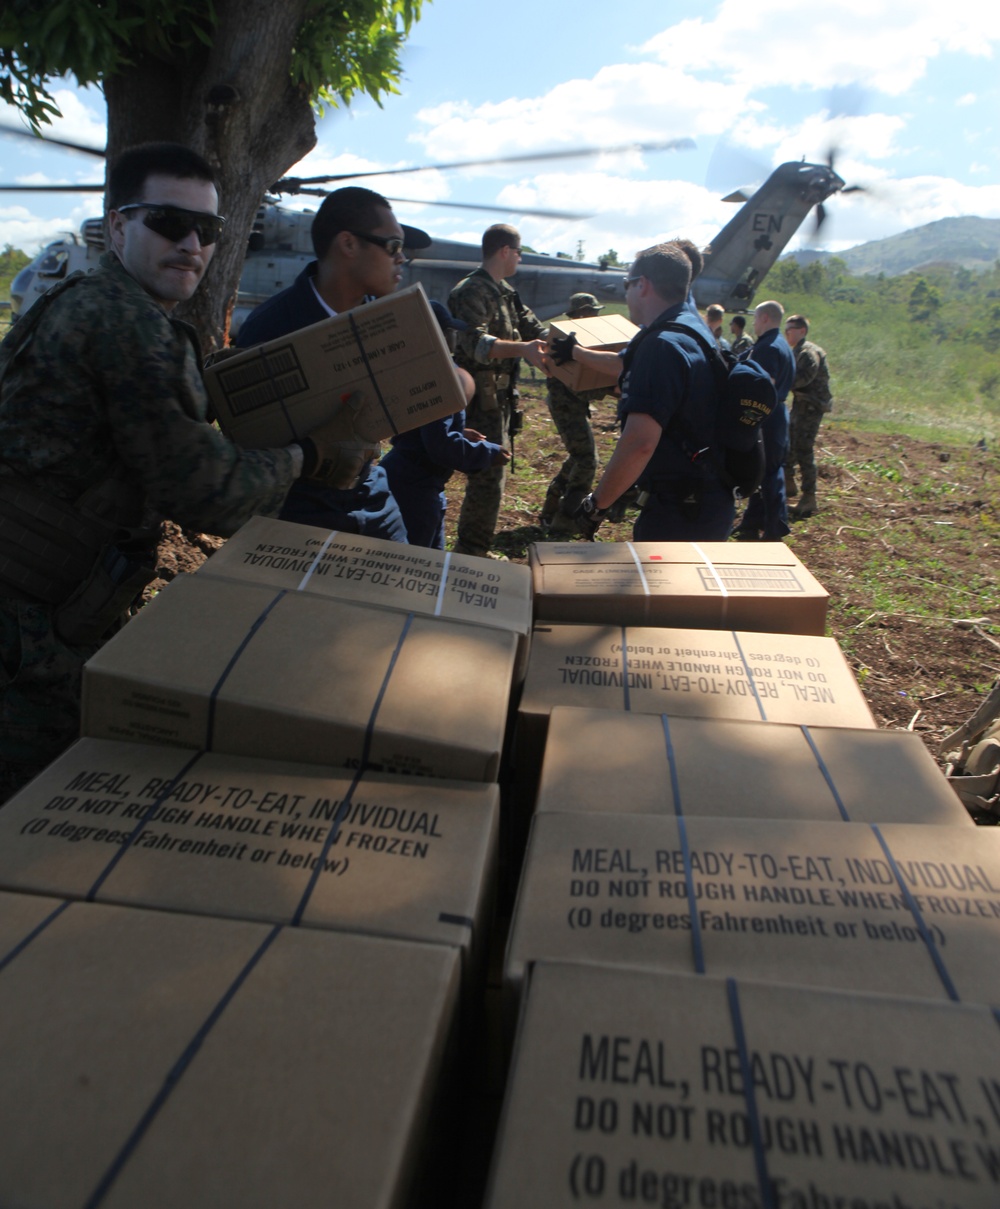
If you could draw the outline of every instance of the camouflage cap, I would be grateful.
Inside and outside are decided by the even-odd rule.
[[[595,296],[589,293],[579,292],[571,295],[567,309],[567,314],[582,310],[589,309],[599,311],[605,308],[600,304]]]

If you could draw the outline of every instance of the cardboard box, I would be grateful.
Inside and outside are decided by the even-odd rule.
[[[973,827],[972,820],[918,736],[910,732],[668,717],[557,706],[551,714],[536,810],[579,813],[620,813],[774,819],[783,818],[885,823],[902,822]]]
[[[545,624],[534,628],[528,670],[519,709],[514,751],[518,774],[527,785],[541,764],[551,709],[563,705],[670,716],[776,722],[875,729],[874,720],[850,669],[835,641],[829,638],[704,630]]]
[[[529,962],[545,959],[634,966],[666,972],[693,972],[840,989],[1000,1003],[1000,831],[982,828],[846,823],[548,813],[535,815],[505,963],[506,985],[516,995]]]
[[[0,1202],[23,1209],[64,1209],[84,1205],[154,1209],[268,1209],[331,1203],[389,1208],[406,1204],[427,1135],[457,1004],[459,955],[443,947],[83,903],[64,904],[37,896],[0,894],[0,1195]]]
[[[825,630],[828,594],[784,543],[534,543],[529,550],[534,592],[536,621],[728,629],[823,636]]]
[[[748,982],[541,963],[532,972],[486,1203],[487,1209],[539,1209],[580,1204],[622,1207],[822,1209],[994,1209],[997,1203],[997,1156],[1000,1152],[1000,1069],[996,1021],[988,1008],[898,998],[813,991]]]
[[[346,773],[342,770],[83,738],[6,804],[0,814],[0,888],[197,914],[365,933],[457,947],[468,971],[478,967],[488,931],[494,894],[499,791],[495,785]]]
[[[578,342],[585,347],[617,352],[626,347],[640,329],[623,315],[609,314],[588,318],[551,321],[549,327],[549,339],[576,333]],[[551,363],[551,374],[575,392],[601,388],[609,389],[617,384],[620,368],[607,374],[576,362],[570,362],[560,366]]]
[[[239,755],[474,781],[497,779],[517,642],[512,633],[217,579],[186,576],[176,579],[84,665],[81,734],[91,737],[173,745]]]
[[[486,626],[515,634],[518,641],[518,678],[523,678],[531,629],[531,573],[523,565],[420,548],[382,539],[339,532],[254,516],[197,570],[198,576],[231,579],[354,602]]]
[[[466,401],[447,346],[421,285],[416,285],[223,360],[206,370],[205,383],[222,430],[244,448],[283,446],[302,437],[337,414],[343,417],[343,439],[373,444],[463,409]]]

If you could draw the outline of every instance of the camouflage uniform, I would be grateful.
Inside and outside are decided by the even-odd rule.
[[[483,338],[489,335],[501,340],[526,341],[544,338],[546,329],[530,309],[522,304],[515,290],[504,281],[496,282],[482,266],[460,282],[450,294],[448,306],[453,315],[467,323],[470,330],[459,334],[455,360],[473,376],[477,390],[466,410],[468,426],[482,433],[487,440],[509,449],[508,429],[512,407],[512,391],[519,363],[517,359],[488,360],[489,341]],[[486,556],[493,542],[507,471],[502,465],[479,471],[469,476],[459,520],[456,549],[468,554]]]
[[[785,464],[786,475],[792,477],[797,465],[801,470],[801,489],[804,497],[815,494],[817,477],[814,448],[823,415],[830,411],[832,406],[827,359],[823,348],[804,339],[795,348],[796,373],[792,389],[793,395],[789,436],[789,451]]]
[[[553,420],[569,455],[548,487],[542,511],[542,521],[556,521],[557,516],[565,529],[575,532],[575,523],[567,524],[581,501],[591,490],[597,467],[594,435],[590,422],[590,403],[605,396],[609,392],[605,387],[577,393],[572,391],[554,376],[548,380],[548,407]]]
[[[81,497],[114,483],[114,524],[151,558],[161,513],[197,530],[228,536],[255,513],[277,514],[295,477],[295,463],[289,450],[240,450],[206,421],[208,403],[201,377],[201,357],[193,329],[170,317],[126,272],[115,257],[104,256],[100,271],[59,285],[22,318],[0,346],[0,768],[0,801],[49,762],[78,734],[81,667],[102,641],[63,641],[54,630],[54,606],[42,604],[16,586],[18,522],[9,519],[13,483],[21,483],[43,501],[68,502],[79,510]]]

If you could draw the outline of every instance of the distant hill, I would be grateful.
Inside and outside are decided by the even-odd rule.
[[[851,273],[862,275],[884,273],[888,276],[896,276],[935,264],[948,263],[979,271],[991,268],[1000,257],[1000,220],[975,217],[959,217],[942,219],[878,241],[873,241],[836,253],[808,251],[792,253],[788,258],[797,260],[802,265],[816,259],[826,260],[835,255],[846,262]]]

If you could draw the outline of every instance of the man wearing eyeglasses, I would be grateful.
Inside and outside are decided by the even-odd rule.
[[[642,328],[623,353],[618,414],[623,432],[596,488],[581,504],[576,517],[582,533],[591,539],[616,500],[635,483],[640,484],[642,505],[632,536],[639,541],[679,541],[726,540],[735,514],[733,499],[718,477],[714,447],[718,401],[716,381],[703,344],[711,341],[711,332],[688,302],[693,261],[676,240],[640,251],[624,283],[630,319]],[[679,325],[683,330],[673,330],[667,325]]]
[[[509,449],[509,429],[515,401],[516,380],[520,357],[544,372],[545,327],[522,301],[506,279],[515,275],[522,256],[521,238],[515,227],[497,223],[486,230],[482,239],[482,265],[452,289],[448,304],[450,312],[468,327],[459,337],[455,361],[474,378],[476,392],[466,411],[468,425],[491,442]],[[469,475],[459,520],[455,552],[484,557],[490,555],[506,480],[506,464],[500,463]]]
[[[404,246],[417,250],[429,246],[431,237],[418,229],[400,225],[386,199],[368,188],[351,186],[336,190],[325,198],[311,225],[311,237],[316,257],[288,288],[259,305],[244,322],[235,341],[239,347],[247,347],[284,336],[397,290],[406,261]],[[355,486],[340,488],[305,482],[294,484],[280,513],[280,519],[406,543],[408,537],[400,509],[390,490],[385,470],[369,461]]]
[[[212,166],[189,149],[173,144],[148,144],[125,151],[109,169],[107,202],[110,249],[92,275],[77,274],[56,286],[21,317],[0,348],[0,802],[58,754],[78,734],[81,665],[120,624],[145,585],[153,578],[161,515],[197,530],[228,536],[254,514],[276,515],[297,475],[320,464],[317,441],[271,450],[241,450],[208,423],[200,353],[193,329],[172,317],[175,306],[194,295],[224,228]]]

